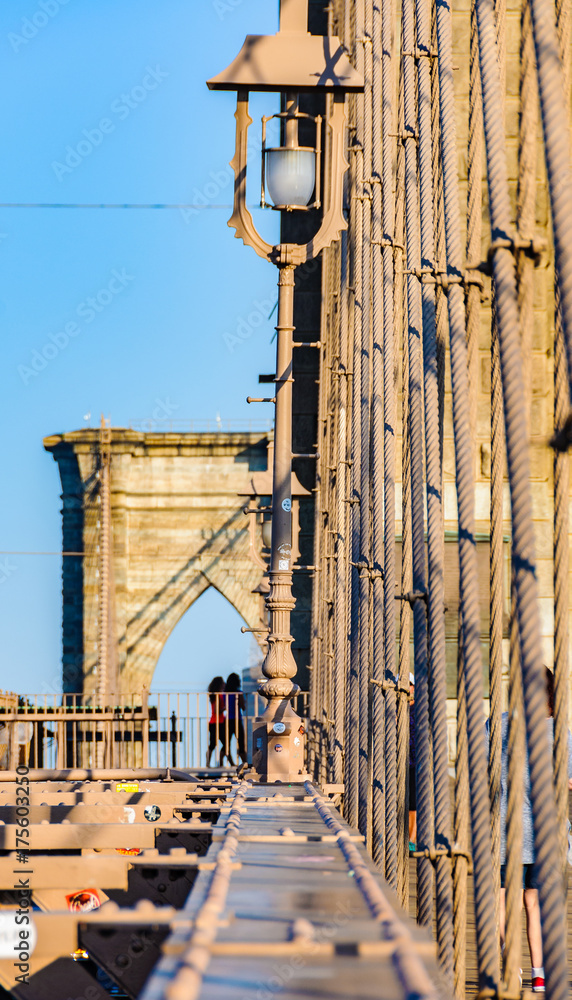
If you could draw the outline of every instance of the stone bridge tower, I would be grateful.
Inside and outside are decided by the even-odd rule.
[[[111,528],[110,592],[114,673],[108,690],[131,694],[149,687],[164,643],[183,614],[208,587],[213,586],[232,604],[249,628],[264,627],[265,568],[262,516],[245,516],[242,508],[266,505],[269,492],[268,454],[272,435],[260,433],[154,433],[112,428],[110,448],[110,498]],[[93,692],[97,689],[99,581],[101,527],[100,432],[94,428],[46,437],[44,445],[57,461],[62,482],[63,550],[72,554],[63,559],[63,690]],[[295,622],[302,668],[308,643],[303,634],[310,617],[301,608]],[[307,493],[293,481],[293,493]]]

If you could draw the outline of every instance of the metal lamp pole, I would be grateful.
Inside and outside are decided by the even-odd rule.
[[[295,267],[312,259],[336,240],[347,226],[343,210],[343,178],[348,165],[345,155],[345,94],[362,92],[364,87],[363,79],[352,67],[338,38],[331,36],[313,36],[308,33],[308,0],[280,0],[280,30],[273,36],[249,35],[236,59],[223,72],[207,81],[210,89],[235,91],[237,95],[235,154],[231,163],[235,173],[234,210],[229,225],[243,242],[279,268],[274,451],[270,588],[266,603],[270,618],[268,650],[262,669],[266,679],[259,691],[269,701],[264,714],[255,720],[253,731],[253,765],[262,781],[299,780],[304,770],[305,727],[290,705],[299,688],[293,681],[297,667],[291,649],[290,616],[295,604],[292,594],[292,372],[294,281]],[[298,112],[298,93],[311,92],[332,95],[326,127],[330,129],[329,187],[324,215],[317,233],[307,244],[269,244],[258,234],[246,202],[247,137],[251,119],[248,112],[249,91],[276,92],[284,95],[286,111],[278,116],[283,124],[284,146],[266,152],[284,175],[315,152],[315,207],[319,202],[321,135],[321,117],[316,117],[316,149],[298,146],[298,118],[312,118]],[[312,186],[302,204],[296,188],[293,198],[273,196],[275,209],[307,208]],[[262,189],[264,198],[264,165]]]
[[[266,600],[270,621],[267,652],[262,669],[267,679],[259,691],[269,700],[264,714],[256,721],[253,736],[253,764],[263,779],[272,780],[303,770],[304,752],[304,726],[290,704],[300,688],[292,680],[297,670],[291,647],[290,616],[296,602],[292,594],[292,513],[291,484],[292,456],[292,388],[294,279],[295,269],[293,265],[279,266],[275,412],[271,557],[269,574],[270,590]]]

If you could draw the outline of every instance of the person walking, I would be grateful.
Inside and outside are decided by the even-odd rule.
[[[527,938],[531,963],[531,984],[533,993],[545,993],[545,988],[540,911],[538,893],[538,883],[535,865],[532,806],[530,796],[530,777],[527,753],[524,765],[524,791],[522,821],[522,879]],[[508,763],[509,721],[508,713],[503,713],[501,723],[501,854],[500,933],[502,947],[504,950],[505,926],[505,888],[507,845]],[[547,733],[551,753],[553,748],[554,738],[554,674],[545,667],[547,698]],[[568,769],[569,787],[572,787],[572,735],[568,732]],[[488,758],[490,732],[489,719],[485,725],[487,754]]]
[[[245,698],[241,688],[241,681],[239,675],[233,672],[228,676],[226,684],[226,707],[228,723],[229,743],[228,753],[230,754],[230,742],[235,735],[237,742],[238,754],[242,763],[247,762],[245,731],[243,715],[246,708]]]
[[[211,713],[208,726],[209,734],[209,744],[207,754],[206,764],[207,768],[211,766],[212,755],[220,742],[223,751],[226,751],[225,738],[225,722],[224,701],[225,683],[222,676],[215,676],[211,681],[208,687],[209,699],[211,707]],[[221,757],[219,751],[219,766],[222,766],[222,760],[225,754]]]
[[[415,679],[413,673],[410,673],[409,722],[409,851],[413,853],[416,849],[417,831],[416,796],[416,742],[415,719]]]

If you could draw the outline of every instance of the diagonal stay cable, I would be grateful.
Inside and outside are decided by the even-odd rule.
[[[435,835],[435,846],[446,851],[451,848],[451,819],[448,765],[448,744],[447,723],[444,556],[441,456],[439,428],[439,399],[435,303],[435,284],[424,280],[421,285],[426,474],[427,520],[429,662],[430,689],[429,706],[433,748]],[[431,48],[431,20],[428,0],[416,0],[417,59],[421,260],[421,270],[435,269],[432,143],[430,54]],[[436,860],[436,898],[437,932],[440,964],[450,989],[453,984],[453,912],[451,860],[445,853]]]
[[[420,271],[419,195],[418,188],[415,41],[415,15],[414,0],[402,0],[402,52],[404,119],[403,138],[405,149],[405,199],[407,271],[407,291],[409,366],[408,406],[409,414],[413,572],[413,587],[416,594],[426,595],[424,522],[423,401],[421,350],[422,317],[420,288],[417,275]],[[421,850],[433,848],[430,731],[428,703],[428,666],[426,604],[422,598],[413,602],[415,686],[416,752],[416,793],[418,840]],[[433,868],[428,858],[420,855],[417,866],[418,876],[417,906],[419,923],[431,926],[433,907]]]
[[[474,532],[474,490],[466,334],[465,330],[463,292],[460,282],[462,277],[462,262],[452,50],[452,14],[450,4],[444,0],[437,5],[437,26],[441,131],[447,258],[448,299],[457,499],[460,573],[460,606],[465,677],[474,876],[475,913],[479,978],[482,987],[497,993],[499,976],[495,928],[489,809],[484,733],[482,674],[480,639],[479,587]]]
[[[546,725],[546,697],[537,593],[524,386],[520,345],[515,266],[512,248],[509,193],[503,124],[498,101],[499,78],[491,0],[477,0],[479,44],[492,244],[492,263],[496,294],[506,438],[513,528],[512,561],[515,581],[521,657],[535,852],[541,911],[543,947],[547,992],[553,1000],[564,1000],[568,995],[565,910],[559,861],[551,762]]]
[[[531,0],[530,4],[536,57],[539,93],[544,139],[544,149],[550,197],[556,266],[560,298],[560,308],[568,365],[569,394],[572,395],[572,227],[570,223],[572,216],[572,170],[568,104],[570,92],[565,92],[565,73],[561,60],[556,27],[554,6],[551,0]]]
[[[396,822],[385,823],[386,802],[389,817],[395,816],[395,800],[392,806],[387,799],[388,791],[395,797],[396,728],[394,723],[392,739],[386,739],[386,704],[389,708],[389,692],[384,692],[383,683],[388,664],[395,659],[395,544],[394,533],[395,404],[392,418],[386,416],[388,405],[391,413],[393,377],[393,247],[382,242],[386,229],[388,214],[393,212],[394,195],[391,182],[391,163],[395,141],[389,138],[387,123],[392,105],[392,93],[386,91],[387,61],[392,59],[391,36],[387,45],[387,18],[391,23],[392,9],[388,6],[382,8],[379,0],[373,0],[372,37],[372,97],[373,111],[372,134],[372,451],[372,564],[375,572],[372,584],[373,607],[372,666],[373,789],[372,801],[373,857],[382,869],[393,870],[395,882],[398,876]],[[391,588],[391,621],[393,633],[387,646],[385,605],[387,588]],[[389,388],[385,376],[391,363],[391,383]],[[391,512],[388,518],[388,496],[391,496]],[[386,182],[388,166],[390,182]]]

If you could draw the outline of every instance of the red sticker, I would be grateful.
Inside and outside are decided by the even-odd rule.
[[[102,901],[97,889],[87,889],[70,894],[65,897],[68,905],[68,909],[72,912],[88,912],[97,909],[102,905]]]
[[[137,855],[141,853],[141,849],[139,848],[125,849],[127,848],[120,848],[115,850],[117,851],[115,852],[123,856],[128,856]]]

